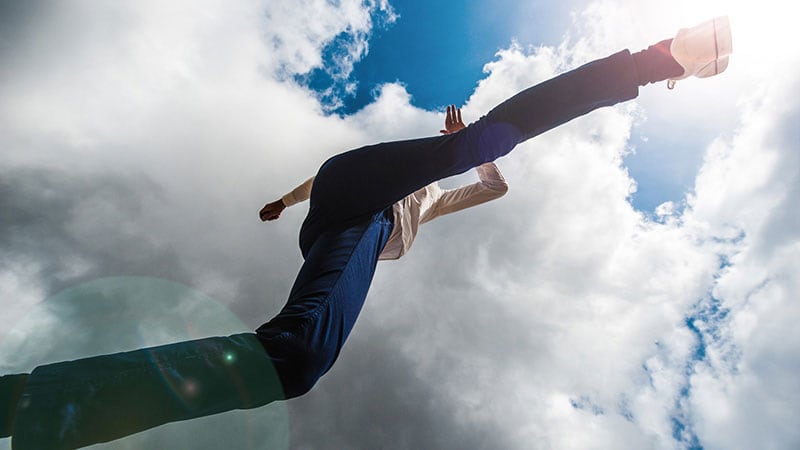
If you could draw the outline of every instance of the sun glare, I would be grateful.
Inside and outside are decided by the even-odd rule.
[[[759,56],[768,58],[781,57],[786,47],[780,44],[779,39],[784,36],[794,15],[788,11],[786,2],[779,0],[696,0],[686,2],[681,6],[684,13],[692,12],[693,16],[710,18],[711,17],[725,15],[729,16],[733,35],[734,54],[748,58],[754,52],[759,52]]]
[[[643,22],[638,27],[644,29],[641,33],[651,35],[649,27],[657,29],[666,36],[678,27],[690,27],[717,16],[728,16],[731,24],[733,43],[733,53],[731,57],[731,67],[737,74],[748,78],[765,76],[778,63],[793,63],[800,59],[800,52],[788,50],[791,46],[785,43],[791,24],[795,19],[784,0],[685,0],[655,1],[625,0],[625,5],[630,9],[632,17]]]

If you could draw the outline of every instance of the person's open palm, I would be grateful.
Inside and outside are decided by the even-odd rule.
[[[445,129],[439,131],[443,134],[449,134],[454,133],[462,129],[466,128],[466,126],[463,122],[461,113],[461,109],[456,107],[455,105],[451,105],[447,107],[447,112],[445,122]]]

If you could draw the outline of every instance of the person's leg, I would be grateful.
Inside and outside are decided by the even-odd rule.
[[[629,51],[625,50],[608,57],[591,62],[577,69],[565,73],[523,91],[493,109],[486,117],[489,122],[511,124],[519,133],[518,143],[527,140],[596,109],[633,99],[638,95],[639,84],[634,60]],[[486,154],[483,158],[500,157],[507,153],[511,148],[504,148],[493,154]]]
[[[286,398],[294,398],[305,393],[331,368],[355,323],[365,300],[375,271],[379,256],[392,230],[392,210],[386,210],[358,224],[329,229],[320,235],[309,250],[292,289],[287,303],[277,316],[257,329],[256,333],[270,357],[280,378]]]
[[[18,405],[28,378],[28,374],[15,374],[11,375],[0,376],[0,438],[11,436],[16,417],[16,410]]]
[[[391,209],[358,224],[329,229],[317,239],[299,273],[286,305],[278,315],[252,333],[182,342],[132,351],[40,366],[29,375],[0,377],[0,406],[9,406],[3,417],[10,417],[6,435],[12,434],[15,450],[74,448],[117,439],[170,422],[192,419],[235,409],[255,408],[277,400],[296,397],[308,391],[334,363],[362,308],[381,252],[393,228]]]
[[[626,50],[583,66],[525,90],[499,105],[484,117],[460,132],[451,135],[382,144],[362,148],[333,157],[322,166],[314,184],[309,215],[304,225],[305,239],[300,242],[304,253],[326,223],[347,221],[382,210],[416,190],[437,180],[461,173],[480,164],[497,159],[511,151],[517,144],[598,108],[633,99],[638,95],[638,86],[662,80],[676,80],[694,76],[702,78],[716,75],[725,70],[732,46],[730,25],[726,17],[720,17],[690,28],[681,29],[673,39],[660,42],[644,51],[632,55]]]
[[[510,152],[517,144],[598,108],[633,99],[638,95],[638,80],[635,63],[630,53],[626,50],[590,63],[532,87],[503,102],[481,119],[455,134],[397,142],[382,143],[353,150],[333,157],[320,168],[314,183],[309,214],[303,226],[301,247],[305,253],[317,235],[331,223],[346,222],[384,209],[418,189],[438,180],[461,173],[486,162],[492,161]]]
[[[202,339],[125,352],[39,366],[27,377],[24,389],[16,403],[12,440],[14,450],[72,449],[117,439],[167,423],[201,417],[235,409],[246,409],[260,406],[285,397],[270,359],[254,333],[243,333],[238,335]]]

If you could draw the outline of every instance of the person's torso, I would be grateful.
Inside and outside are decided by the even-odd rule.
[[[441,189],[436,182],[412,193],[393,205],[394,223],[394,228],[379,258],[381,260],[387,260],[398,259],[407,253],[414,241],[421,223],[431,220],[435,214],[435,204],[441,193]]]

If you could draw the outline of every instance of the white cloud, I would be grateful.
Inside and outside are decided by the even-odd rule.
[[[346,33],[352,36],[349,54],[343,55],[341,59],[336,60],[334,74],[347,76],[352,68],[352,64],[367,52],[367,41],[375,20],[393,22],[396,17],[392,7],[386,0],[348,0],[333,2],[322,0],[306,0],[301,2],[291,1],[279,1],[266,7],[266,22],[262,25],[272,46],[270,53],[277,62],[276,67],[291,74],[304,73],[322,65],[321,49],[341,33]]]
[[[727,319],[707,333],[711,356],[692,378],[693,396],[692,401],[700,434],[708,448],[792,448],[800,442],[800,436],[791,424],[798,413],[798,383],[791,368],[797,366],[800,347],[795,323],[800,315],[792,295],[798,288],[798,258],[800,251],[797,208],[800,189],[800,160],[797,155],[797,136],[793,124],[797,122],[798,112],[794,102],[785,102],[785,94],[796,89],[797,83],[781,76],[776,79],[765,79],[753,89],[760,95],[742,104],[742,125],[733,139],[716,143],[710,149],[703,169],[697,179],[696,192],[691,200],[692,210],[686,217],[703,223],[702,236],[729,239],[716,246],[730,260],[730,267],[723,271],[713,292],[727,314]],[[784,68],[795,74],[799,73],[796,57]]]

